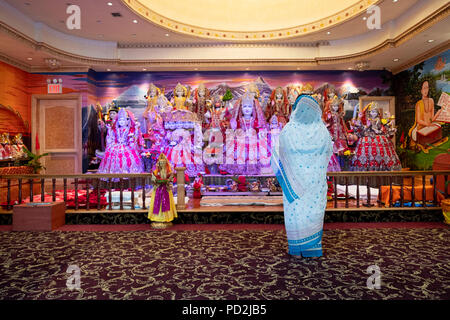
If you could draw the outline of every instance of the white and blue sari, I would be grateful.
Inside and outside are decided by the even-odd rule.
[[[327,199],[327,184],[326,177],[327,167],[332,154],[332,141],[329,133],[321,118],[322,111],[318,103],[312,96],[299,96],[293,106],[293,110],[289,122],[280,133],[279,142],[273,149],[271,161],[271,165],[283,190],[284,218],[290,254],[295,256],[316,257],[322,256],[322,242],[323,222]]]

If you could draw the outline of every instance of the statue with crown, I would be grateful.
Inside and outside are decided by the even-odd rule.
[[[225,163],[219,166],[220,169],[231,174],[254,175],[263,174],[265,170],[270,170],[270,150],[268,144],[268,127],[265,116],[256,93],[248,88],[246,92],[235,102],[229,123],[229,127],[225,133]]]
[[[382,110],[376,102],[371,102],[362,109],[357,118],[352,120],[352,126],[357,136],[359,137],[351,164],[352,171],[382,171],[401,170],[401,164],[398,156],[396,152],[394,144],[391,139],[396,131],[394,117],[387,113],[383,114]]]
[[[175,167],[181,166],[186,167],[186,173],[190,176],[195,176],[199,171],[203,171],[202,152],[201,148],[202,144],[202,123],[198,118],[196,113],[192,112],[192,101],[190,97],[190,90],[188,87],[178,83],[174,89],[171,101],[172,109],[170,112],[166,112],[164,122],[165,137],[167,142],[163,152],[167,155],[168,161]]]

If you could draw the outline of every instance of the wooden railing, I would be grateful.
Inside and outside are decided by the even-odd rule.
[[[119,193],[118,210],[132,211],[136,210],[135,206],[138,202],[141,210],[148,210],[147,196],[145,186],[150,184],[151,174],[78,174],[56,175],[0,175],[2,201],[0,201],[7,211],[11,210],[14,204],[35,201],[35,195],[39,195],[39,202],[53,201],[60,199],[68,204],[68,211],[113,210],[113,193]],[[327,175],[334,188],[334,194],[331,200],[332,204],[327,209],[374,209],[387,208],[408,209],[407,204],[411,202],[411,209],[418,205],[427,208],[428,206],[439,207],[440,200],[448,197],[449,186],[447,182],[450,171],[396,171],[394,172],[329,172]],[[177,177],[177,209],[186,209],[185,198],[185,190],[184,167],[176,167]],[[124,201],[124,191],[130,196],[129,201],[130,209],[125,208]],[[378,189],[378,196],[375,201],[371,196],[373,188]],[[349,188],[356,189],[356,194],[350,194]],[[337,192],[338,186],[345,191]],[[68,192],[74,197],[69,199]]]

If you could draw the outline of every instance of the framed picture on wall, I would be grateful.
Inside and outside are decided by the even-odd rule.
[[[395,97],[393,96],[360,96],[359,99],[359,111],[362,111],[364,107],[365,107],[370,103],[375,102],[378,106],[380,108],[383,110],[382,116],[387,118],[388,114],[395,117]],[[395,144],[395,134],[392,138],[393,143]]]

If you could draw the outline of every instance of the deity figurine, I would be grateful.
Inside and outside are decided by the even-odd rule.
[[[9,133],[3,133],[0,138],[0,142],[2,146],[2,159],[4,160],[8,160],[12,159],[12,151],[10,138]]]
[[[301,85],[297,85],[293,84],[287,86],[286,90],[288,102],[289,103],[288,108],[289,108],[287,112],[288,117],[289,117],[292,111],[292,107],[294,104],[297,98],[300,94],[301,90]]]
[[[152,228],[165,228],[171,226],[173,220],[177,217],[177,213],[172,190],[173,186],[174,173],[166,156],[162,153],[161,153],[156,164],[155,170],[153,170],[151,179],[153,187],[149,209],[148,218],[152,223]]]
[[[190,92],[188,88],[178,83],[175,88],[174,91],[173,97],[171,101],[172,106],[173,105],[174,110],[189,110],[190,112]]]
[[[147,107],[143,113],[143,118],[145,119],[146,129],[145,138],[149,139],[154,147],[159,140],[162,140],[157,138],[164,136],[164,132],[163,119],[159,112],[158,103],[158,98],[160,94],[160,89],[150,83],[150,87],[148,91],[146,96],[147,102]]]
[[[18,159],[25,158],[27,155],[25,151],[23,150],[24,146],[22,135],[23,134],[19,133],[15,135],[12,141],[12,158],[14,159]]]
[[[208,110],[208,108],[211,104],[210,92],[209,91],[205,86],[203,83],[200,83],[197,89],[196,88],[194,92],[193,107],[193,112],[197,114],[197,117],[199,121],[203,124],[205,121],[205,114]]]
[[[333,143],[333,153],[341,157],[345,151],[348,150],[347,139],[347,127],[344,120],[343,101],[336,96],[332,100],[326,103],[325,106],[322,117],[330,133]]]
[[[392,124],[392,122],[388,123],[386,119],[382,119],[382,115],[376,103],[371,103],[362,110],[357,121],[353,121],[353,125],[359,138],[353,158],[351,166],[353,171],[384,171],[401,170],[401,164],[393,143],[391,139],[397,129]]]
[[[233,109],[233,113],[232,117],[230,121],[230,126],[233,130],[238,129],[243,129],[244,131],[252,129],[259,129],[266,128],[267,125],[264,114],[257,98],[252,92],[248,91],[236,102]]]
[[[261,174],[261,169],[266,168],[270,169],[270,159],[267,135],[268,128],[265,117],[258,100],[252,92],[247,91],[235,104],[230,122],[230,129],[226,129],[226,163],[220,166],[220,170],[233,174],[243,174],[252,175]]]
[[[140,154],[143,143],[142,136],[133,115],[130,111],[121,108],[116,118],[113,122],[111,128],[108,132],[107,145],[104,156],[99,166],[98,173],[140,173],[144,172]]]
[[[202,174],[198,172],[197,176],[194,181],[192,187],[193,185],[193,197],[194,199],[198,199],[202,198],[201,189],[202,188],[204,184]]]
[[[289,102],[286,93],[281,86],[279,86],[273,90],[271,95],[269,104],[267,106],[265,114],[268,121],[275,115],[279,124],[283,127],[288,122]]]

